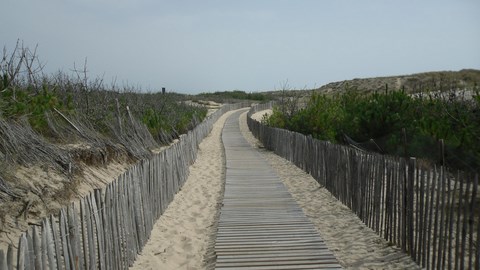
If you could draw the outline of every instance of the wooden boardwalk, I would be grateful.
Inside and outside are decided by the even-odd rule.
[[[257,151],[251,147],[241,134],[238,121],[241,111],[230,116],[224,127],[222,137],[225,148],[226,158],[226,179],[225,194],[219,222],[215,248],[217,258],[216,269],[342,269],[334,256],[328,249],[311,222],[307,218],[273,170]]]

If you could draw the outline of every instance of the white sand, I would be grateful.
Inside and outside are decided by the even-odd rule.
[[[410,257],[397,248],[390,245],[362,222],[349,208],[345,206],[326,190],[317,183],[315,179],[288,161],[276,155],[272,152],[259,149],[262,155],[274,169],[302,208],[307,217],[312,221],[329,248],[335,255],[343,267],[349,269],[421,269]],[[240,124],[242,132],[252,146],[257,148],[262,144],[249,132],[246,122],[246,114],[242,114]],[[263,115],[264,111],[257,113],[257,115]]]
[[[214,266],[213,242],[215,236],[219,210],[223,199],[224,181],[224,152],[221,138],[221,134],[226,118],[231,115],[234,111],[225,113],[214,125],[213,129],[209,136],[203,140],[199,147],[199,151],[196,162],[190,168],[190,174],[181,191],[177,193],[165,212],[155,224],[149,241],[131,269],[208,269]]]
[[[255,113],[252,115],[252,119],[253,119],[260,122],[264,119],[269,117],[269,116],[273,114],[273,110],[269,109],[265,110],[263,110]]]

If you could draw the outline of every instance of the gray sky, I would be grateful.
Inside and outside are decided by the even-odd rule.
[[[480,0],[406,0],[402,1],[384,0],[241,0],[197,1],[129,0],[3,0],[0,21],[0,44],[11,51],[17,39],[23,40],[24,44],[32,49],[37,43],[40,59],[46,63],[46,72],[72,69],[74,63],[80,67],[87,57],[90,77],[103,76],[108,84],[115,76],[119,84],[139,85],[145,90],[155,91],[164,87],[175,92],[192,93],[240,89],[248,92],[279,89],[286,80],[292,89],[313,88],[334,81],[357,78],[408,74],[427,71],[456,70],[467,68],[480,69]]]

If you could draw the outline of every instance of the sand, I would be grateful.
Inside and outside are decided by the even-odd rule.
[[[315,226],[329,248],[337,258],[342,266],[347,269],[421,269],[410,257],[399,249],[391,245],[369,228],[347,207],[339,201],[327,190],[318,184],[315,179],[288,161],[269,151],[259,148],[260,152],[273,168],[302,208],[304,212]],[[246,113],[241,115],[240,127],[245,138],[256,148],[261,147],[261,143],[249,132],[246,122]],[[256,119],[263,115],[266,111],[262,111],[255,114]]]
[[[221,139],[221,134],[226,118],[235,111],[231,111],[223,115],[214,125],[211,133],[201,142],[196,161],[190,168],[190,174],[181,191],[177,193],[165,212],[155,224],[149,241],[138,257],[132,269],[210,269],[214,267],[213,243],[216,231],[216,224],[223,196],[225,172],[224,151]]]
[[[255,113],[252,115],[252,119],[253,119],[260,122],[264,119],[269,117],[269,116],[273,114],[273,110],[269,109],[261,111]]]

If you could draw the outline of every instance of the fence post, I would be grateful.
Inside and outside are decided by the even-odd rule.
[[[408,191],[407,200],[408,210],[407,212],[408,216],[407,220],[408,226],[408,251],[412,256],[413,260],[416,259],[414,247],[414,201],[415,181],[416,159],[411,156],[408,163],[408,182],[407,187]]]

